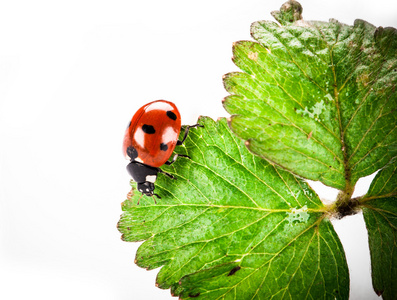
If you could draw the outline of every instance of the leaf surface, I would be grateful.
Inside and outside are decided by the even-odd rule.
[[[382,295],[383,299],[395,299],[397,292],[397,196],[397,162],[393,161],[378,173],[371,185],[368,193],[362,200],[364,206],[363,211],[364,217],[368,231],[371,260],[372,278],[374,290],[378,295]]]
[[[342,24],[335,20],[328,22],[311,22],[299,20],[290,23],[279,17],[284,26],[268,21],[261,21],[251,24],[251,34],[257,42],[243,41],[235,43],[233,50],[235,64],[244,72],[236,72],[225,75],[224,82],[225,87],[230,94],[224,101],[224,107],[232,116],[230,124],[234,132],[241,138],[248,141],[248,146],[251,151],[299,175],[312,180],[319,180],[329,186],[342,190],[348,186],[353,186],[359,178],[371,174],[386,165],[397,153],[397,95],[396,90],[397,76],[397,31],[393,28],[376,28],[363,20],[356,20],[354,27]]]
[[[183,147],[177,147],[176,152],[187,155],[192,159],[180,158],[170,166],[164,166],[163,170],[175,176],[175,181],[160,174],[156,183],[156,191],[161,197],[155,205],[152,198],[144,196],[136,206],[140,195],[136,195],[122,204],[123,214],[118,225],[124,241],[145,241],[138,250],[135,261],[139,266],[149,269],[162,267],[157,277],[157,285],[164,289],[171,288],[172,293],[182,298],[215,299],[257,299],[298,297],[317,299],[334,298],[347,300],[349,291],[348,271],[342,246],[330,222],[325,218],[323,205],[318,197],[304,181],[250,153],[241,141],[229,129],[225,119],[215,122],[209,118],[202,118],[198,121],[204,128],[191,129]]]

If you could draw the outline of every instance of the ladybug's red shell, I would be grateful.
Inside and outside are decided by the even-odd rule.
[[[176,145],[181,128],[181,119],[180,114],[176,106],[171,102],[163,100],[158,100],[149,103],[141,107],[132,118],[131,122],[125,133],[123,144],[123,152],[127,159],[134,160],[153,167],[160,167],[169,159]],[[129,153],[128,149],[135,149],[134,152],[137,157],[131,157],[126,153]]]

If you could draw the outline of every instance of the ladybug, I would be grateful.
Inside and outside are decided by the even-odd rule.
[[[168,161],[176,146],[181,145],[185,140],[191,127],[204,127],[198,124],[187,126],[182,140],[178,140],[181,129],[181,118],[178,110],[174,103],[164,100],[158,100],[149,103],[143,106],[134,114],[129,125],[126,130],[123,143],[123,154],[130,162],[127,166],[127,170],[133,179],[137,184],[137,189],[143,195],[161,198],[161,197],[153,192],[155,188],[154,183],[156,181],[158,173],[162,173],[171,178],[175,178],[172,175],[160,169],[163,164],[170,165],[175,162],[178,157],[185,157],[190,158],[186,155],[176,154],[171,161]]]

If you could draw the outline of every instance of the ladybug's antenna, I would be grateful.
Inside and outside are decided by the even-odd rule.
[[[154,200],[155,204],[157,204],[156,199],[154,196],[158,197],[160,200],[161,197],[156,194],[153,194],[152,197]]]
[[[143,193],[138,200],[137,205],[139,205],[139,203],[143,195]]]

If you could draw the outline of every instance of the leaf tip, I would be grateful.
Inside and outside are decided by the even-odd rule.
[[[303,9],[300,3],[294,0],[290,0],[286,2],[280,7],[280,11],[275,11],[271,12],[271,14],[280,24],[285,25],[302,19],[302,13]]]
[[[225,119],[227,120],[226,121],[229,127],[230,128],[231,128],[231,124],[232,120],[231,117],[229,117]]]
[[[384,291],[382,290],[374,290],[375,292],[378,296],[382,296],[382,295]]]

